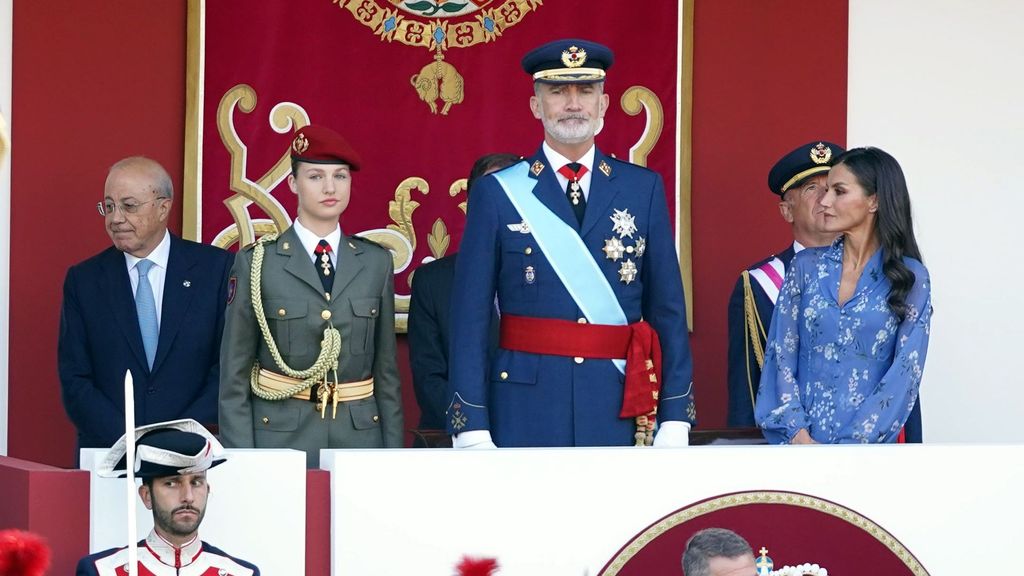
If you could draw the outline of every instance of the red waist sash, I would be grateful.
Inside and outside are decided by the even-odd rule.
[[[659,336],[649,323],[642,321],[627,325],[609,325],[582,323],[558,319],[527,317],[502,314],[500,325],[500,346],[505,349],[538,354],[603,359],[626,358],[625,382],[621,418],[627,418],[656,413],[661,373],[661,350]]]

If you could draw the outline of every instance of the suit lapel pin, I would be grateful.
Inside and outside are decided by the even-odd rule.
[[[539,159],[532,164],[531,170],[534,176],[538,176],[544,170],[545,166]]]
[[[191,282],[189,280],[185,280],[182,285],[186,288],[190,287],[191,286]]]
[[[612,171],[611,166],[603,160],[599,164],[598,168],[606,177],[610,177],[611,171]]]

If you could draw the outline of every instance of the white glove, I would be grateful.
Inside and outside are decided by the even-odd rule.
[[[497,448],[492,439],[489,430],[473,430],[460,433],[453,438],[453,448],[458,449],[478,449]]]
[[[690,423],[682,421],[666,421],[659,423],[654,439],[653,446],[658,448],[663,447],[685,447],[689,445],[688,434],[691,426]]]

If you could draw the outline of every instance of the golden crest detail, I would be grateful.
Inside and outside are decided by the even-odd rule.
[[[424,101],[432,114],[447,115],[453,106],[462,103],[465,97],[465,80],[453,65],[444,61],[445,51],[452,48],[464,48],[495,41],[509,28],[517,24],[543,4],[543,0],[476,0],[463,2],[444,0],[331,0],[341,9],[350,12],[354,18],[386,42],[398,42],[411,47],[424,48],[433,53],[433,61],[425,65],[410,77],[410,82],[420,99]]]
[[[821,165],[826,164],[831,160],[832,154],[831,148],[827,146],[822,142],[820,142],[810,150],[810,158],[814,164]]]
[[[542,171],[544,170],[545,166],[540,160],[536,160],[531,167],[531,171],[534,176],[539,176]]]
[[[612,169],[610,165],[606,161],[602,160],[599,165],[598,168],[606,177],[610,177]]]
[[[561,60],[564,65],[569,68],[578,68],[584,65],[587,58],[587,51],[576,46],[572,46],[562,52]]]
[[[309,144],[307,138],[302,134],[298,134],[294,139],[291,147],[295,154],[301,155],[303,153],[308,149]]]

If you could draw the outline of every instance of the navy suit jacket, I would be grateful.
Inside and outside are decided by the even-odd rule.
[[[416,399],[421,411],[419,429],[445,429],[445,414],[449,401],[449,356],[451,299],[457,254],[452,254],[418,267],[415,273],[412,289],[408,321],[408,338],[411,368]],[[498,318],[496,313],[491,315],[490,351],[496,349],[498,337]]]
[[[217,423],[219,354],[227,292],[227,279],[233,259],[230,253],[219,248],[187,241],[172,235],[163,295],[159,341],[153,369],[148,368],[124,253],[112,247],[70,268],[65,278],[58,347],[58,364],[64,407],[77,429],[79,447],[109,447],[124,434],[124,375],[130,369],[134,380],[135,423],[141,425],[188,417],[205,424]]]

